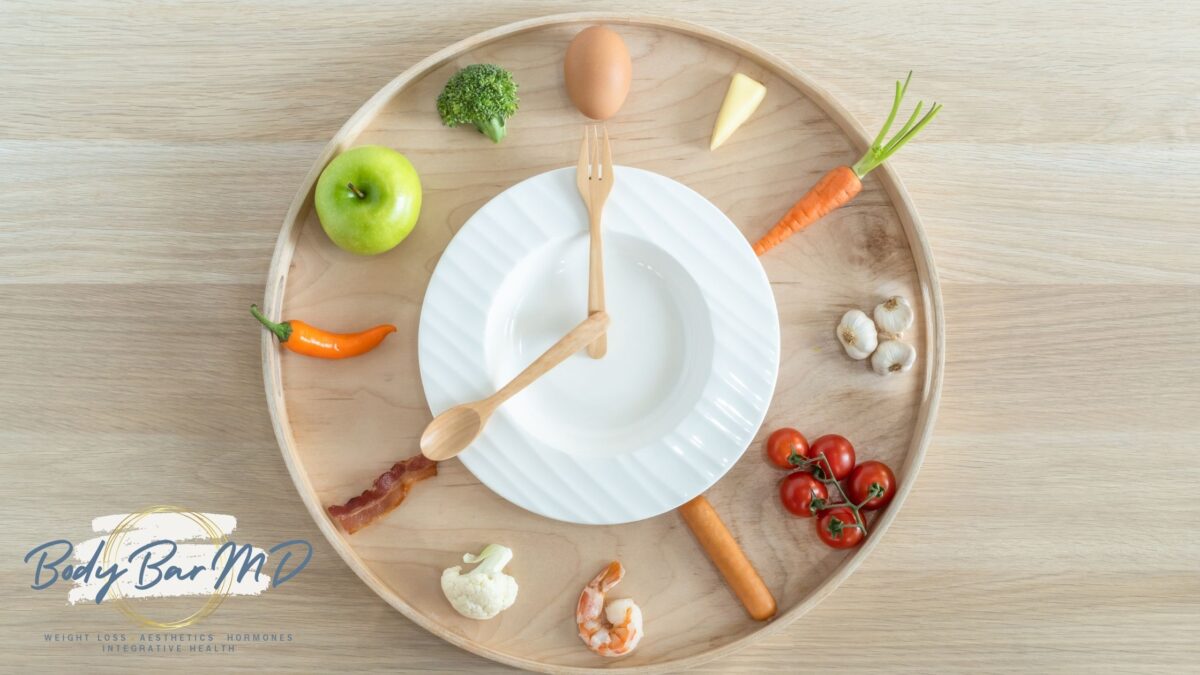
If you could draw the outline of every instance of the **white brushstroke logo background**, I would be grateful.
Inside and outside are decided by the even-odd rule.
[[[164,579],[149,588],[138,588],[137,567],[113,583],[121,598],[208,596],[213,593],[218,577],[224,569],[223,565],[210,566],[220,546],[210,543],[190,543],[208,539],[209,535],[193,520],[180,513],[161,513],[144,516],[133,528],[125,530],[118,559],[127,562],[129,555],[144,545],[163,540],[176,543],[179,547],[162,567],[164,574],[167,566],[175,566],[186,572],[198,567],[205,567],[192,579]],[[94,518],[91,530],[102,535],[75,544],[73,558],[78,564],[86,564],[95,550],[130,514],[116,514]],[[230,572],[233,581],[226,595],[260,595],[270,585],[271,577],[265,574],[256,575],[249,573],[239,581],[236,568]],[[94,602],[105,582],[93,576],[85,581],[77,581],[68,594],[68,602],[73,605],[81,601]],[[205,513],[201,514],[218,527],[221,534],[229,537],[237,528],[237,519],[233,515]],[[161,558],[169,548],[164,546],[150,553],[152,561]],[[262,548],[251,547],[251,555],[268,555]],[[111,588],[102,601],[112,601],[117,596]],[[227,553],[222,555],[222,561],[227,559]]]
[[[284,541],[266,550],[230,539],[238,525],[233,515],[191,512],[171,507],[155,507],[139,514],[115,514],[94,518],[91,530],[99,535],[74,544],[66,539],[52,540],[31,549],[23,559],[34,566],[32,589],[47,590],[60,582],[73,584],[67,594],[68,604],[99,603],[129,599],[198,596],[260,595],[269,587],[277,587],[298,574],[311,560],[313,549],[307,541],[299,539]]]

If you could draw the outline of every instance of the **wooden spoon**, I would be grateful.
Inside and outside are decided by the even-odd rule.
[[[605,331],[609,323],[609,317],[606,312],[600,311],[592,314],[541,355],[496,393],[482,400],[453,407],[445,411],[432,420],[421,435],[420,444],[422,454],[434,461],[446,460],[456,456],[468,447],[480,434],[493,412],[502,404],[573,354],[582,349]]]

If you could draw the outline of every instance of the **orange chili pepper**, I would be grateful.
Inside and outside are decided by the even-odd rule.
[[[361,355],[377,347],[387,335],[397,330],[395,326],[388,324],[381,325],[358,333],[348,334],[331,333],[314,327],[301,321],[290,320],[277,323],[269,320],[261,313],[256,305],[251,305],[251,314],[277,337],[282,345],[293,352],[309,356],[330,359],[339,359]]]

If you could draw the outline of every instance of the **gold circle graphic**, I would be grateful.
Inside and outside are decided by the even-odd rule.
[[[125,538],[126,534],[135,528],[138,522],[151,515],[167,513],[179,514],[195,522],[207,535],[210,543],[220,546],[228,542],[228,538],[214,522],[203,514],[174,506],[154,506],[135,513],[128,514],[114,529],[110,535],[102,555],[102,562],[107,565],[120,556],[116,552]],[[221,588],[216,588],[199,610],[181,619],[170,621],[161,621],[145,616],[134,609],[128,598],[121,596],[118,584],[113,584],[109,592],[119,610],[133,621],[143,626],[164,630],[175,630],[195,624],[215,611],[229,593],[233,583],[233,574],[227,576]]]

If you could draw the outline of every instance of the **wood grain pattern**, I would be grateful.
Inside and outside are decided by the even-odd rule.
[[[354,495],[385,465],[412,454],[429,415],[416,378],[417,318],[433,266],[479,200],[533,174],[572,163],[579,115],[562,86],[562,57],[570,40],[585,27],[602,22],[619,30],[637,64],[630,99],[607,127],[623,163],[656,170],[695,189],[728,213],[728,196],[740,185],[757,185],[763,193],[739,226],[749,239],[765,229],[838,157],[858,157],[870,141],[838,105],[796,70],[725,35],[678,21],[593,13],[550,17],[502,26],[447,47],[398,76],[352,115],[311,169],[285,220],[267,281],[265,311],[283,316],[373,317],[400,327],[387,347],[342,368],[280,352],[271,336],[264,334],[264,370],[268,399],[285,460],[308,508],[334,547],[364,581],[404,614],[450,642],[512,665],[551,672],[593,668],[664,672],[723,656],[787,625],[826,596],[862,562],[895,517],[920,466],[936,410],[943,358],[940,298],[928,248],[909,200],[887,167],[869,176],[859,199],[810,233],[781,245],[771,256],[802,260],[808,271],[804,284],[787,281],[775,286],[784,348],[776,394],[751,451],[708,494],[778,600],[781,615],[767,625],[746,619],[717,571],[687,536],[672,540],[678,513],[604,529],[551,522],[503,502],[480,484],[468,491],[424,490],[384,524],[346,537],[326,515],[325,507]],[[756,452],[772,427],[800,425],[814,437],[835,431],[854,439],[860,452],[894,466],[900,483],[895,503],[870,523],[876,535],[854,551],[832,551],[815,544],[815,533],[788,517],[775,499],[765,513],[762,495],[770,495],[779,476]],[[340,251],[324,235],[312,205],[312,187],[328,159],[361,143],[400,147],[424,176],[423,226],[390,253],[367,259]],[[639,599],[654,638],[620,661],[605,660],[579,647],[570,608],[594,570],[615,557],[631,572],[620,590]],[[432,107],[438,91],[458,67],[479,62],[504,64],[521,84],[522,115],[509,121],[505,143],[494,147],[473,133],[443,128]],[[916,345],[921,363],[904,377],[883,379],[841,354],[831,330],[846,308],[872,306],[895,293],[913,299],[919,316],[905,339]],[[451,612],[434,580],[461,554],[497,539],[519,553],[511,573],[528,580],[515,607],[483,626]],[[732,71],[745,71],[771,91],[751,123],[715,154],[705,145]],[[809,421],[812,396],[837,426],[813,427]],[[499,539],[488,518],[499,516],[508,538]],[[354,437],[355,460],[347,456],[347,433]],[[695,625],[694,616],[723,617]],[[464,470],[453,462],[442,472]]]
[[[257,333],[245,310],[261,293],[279,224],[298,186],[330,136],[360,104],[399,72],[446,45],[494,25],[574,8],[554,1],[371,4],[322,1],[158,4],[6,0],[0,8],[0,324],[0,543],[0,650],[6,667],[26,672],[203,670],[432,672],[510,670],[447,644],[406,619],[364,586],[320,536],[281,463],[263,398]],[[944,115],[892,161],[918,207],[937,258],[946,308],[950,358],[936,433],[914,491],[872,555],[838,591],[781,633],[694,671],[703,673],[824,671],[971,672],[1185,672],[1200,659],[1200,549],[1195,446],[1200,434],[1200,364],[1187,347],[1200,331],[1200,232],[1195,227],[1200,179],[1200,56],[1193,37],[1200,11],[1196,3],[867,2],[815,12],[785,3],[666,0],[654,11],[703,23],[757,44],[811,74],[868,128],[882,122],[890,80],[914,68],[914,92],[946,102]],[[45,630],[124,631],[123,619],[110,607],[69,607],[53,592],[34,593],[20,556],[37,542],[84,534],[88,518],[157,503],[176,503],[235,514],[248,541],[310,538],[317,549],[309,570],[261,598],[231,598],[200,627],[213,632],[279,630],[296,634],[293,645],[249,647],[227,657],[110,657],[88,644],[46,644]],[[742,185],[721,197],[737,223],[753,211],[757,186]],[[772,260],[771,278],[803,281],[807,270],[784,255]],[[849,633],[864,647],[845,652],[827,647]],[[30,185],[54,185],[53,200],[31,198]],[[644,11],[644,2],[612,0],[612,11]],[[1132,474],[1128,452],[1146,449]]]

